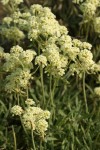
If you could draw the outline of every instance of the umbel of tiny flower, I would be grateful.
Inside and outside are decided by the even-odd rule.
[[[85,42],[80,42],[82,41],[76,39],[72,39],[71,36],[68,35],[68,31],[66,27],[60,25],[58,21],[56,20],[56,16],[52,13],[50,9],[46,7],[42,7],[42,6],[37,4],[31,6],[29,11],[28,13],[20,11],[20,9],[17,10],[7,18],[7,16],[3,21],[6,29],[2,29],[4,30],[4,35],[8,40],[10,39],[11,41],[11,35],[9,39],[10,32],[7,31],[11,29],[8,27],[11,26],[12,28],[16,28],[24,34],[33,43],[37,43],[38,47],[36,47],[34,52],[33,50],[27,50],[25,51],[17,45],[11,48],[10,54],[6,55],[6,62],[4,65],[4,69],[8,72],[13,70],[18,67],[18,69],[20,65],[23,68],[28,68],[29,72],[32,67],[33,64],[37,65],[42,67],[48,75],[52,75],[54,77],[62,77],[69,70],[71,70],[72,74],[75,72],[78,74],[83,71],[89,72],[94,63],[91,56],[89,55],[92,55],[90,51],[92,46],[89,43]],[[18,36],[23,34],[16,34],[16,40],[21,40],[25,37],[23,36]],[[13,39],[15,38],[15,31],[12,35]],[[35,57],[36,56],[35,63],[31,63]],[[28,85],[26,84],[26,80],[24,80],[23,85]],[[37,57],[35,52],[37,50]],[[7,30],[6,34],[5,35],[5,30]],[[84,62],[85,64],[85,70],[84,67]],[[86,58],[86,63],[85,60],[85,56]],[[28,80],[27,84],[30,81]],[[91,0],[91,4],[93,4],[92,2]],[[8,19],[8,23],[7,25],[7,21]],[[88,0],[87,3],[89,3]],[[85,3],[84,1],[83,4]],[[23,33],[28,33],[26,34]],[[9,84],[10,86],[10,81]],[[8,89],[9,85],[7,88]]]
[[[96,17],[94,20],[94,29],[96,33],[100,34],[100,17]]]
[[[5,5],[9,4],[10,3],[14,5],[18,5],[24,1],[22,0],[1,0],[2,4]]]
[[[94,89],[94,93],[99,97],[100,97],[100,87],[95,87]]]
[[[24,91],[26,88],[27,90],[28,84],[29,86],[29,81],[32,79],[31,70],[33,68],[32,61],[34,58],[36,54],[37,53],[33,50],[29,49],[25,51],[26,50],[22,50],[24,49],[18,45],[15,46],[14,46],[10,49],[10,53],[3,53],[2,49],[1,51],[3,56],[5,60],[4,65],[3,63],[3,67],[2,67],[4,72],[8,74],[5,77],[5,91],[7,91],[9,93],[15,92],[20,93]],[[9,75],[8,73],[9,71]]]
[[[83,2],[80,6],[81,9],[83,13],[84,19],[86,19],[88,21],[94,18],[92,17],[95,17],[96,11],[100,4],[100,1],[98,0],[85,0],[87,1],[83,1]]]
[[[21,108],[19,105],[16,105],[12,107],[11,110],[12,115],[15,116],[16,115],[17,116],[21,116],[23,112],[22,106]]]
[[[37,132],[40,136],[44,137],[45,133],[46,129],[47,131],[48,126],[48,122],[46,120],[50,118],[50,112],[47,110],[43,110],[39,107],[36,107],[34,106],[35,104],[33,100],[33,99],[28,98],[25,102],[26,106],[23,110],[21,106],[20,108],[20,106],[16,105],[11,108],[11,112],[13,116],[21,116],[22,120],[22,122],[24,126],[26,129],[27,130],[32,130]]]
[[[42,66],[43,69],[46,65],[47,67],[47,58],[45,56],[41,55],[40,55],[38,56],[37,56],[35,60],[35,64],[39,64],[37,65]]]

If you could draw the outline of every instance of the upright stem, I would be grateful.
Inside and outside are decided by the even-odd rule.
[[[17,94],[17,98],[18,104],[19,106],[19,94]]]
[[[42,140],[40,138],[40,150],[44,150],[42,148]]]
[[[86,95],[85,84],[85,71],[83,74],[83,92],[85,104],[86,109],[86,113],[88,113],[88,108]]]
[[[20,117],[21,124],[26,135],[26,138],[25,138],[27,146],[29,147],[28,140],[30,138],[27,132],[27,131],[24,126],[21,116]]]
[[[13,125],[12,124],[12,129],[14,141],[14,150],[18,150],[17,149],[16,137]]]
[[[52,75],[50,75],[50,99],[52,106],[54,105],[53,101],[53,97],[52,84]]]
[[[32,140],[33,150],[37,150],[36,149],[34,138],[33,131],[31,128],[31,134]]]
[[[41,65],[40,70],[41,82],[42,91],[43,97],[43,107],[45,104],[45,97],[44,86],[43,73],[43,69]]]
[[[29,96],[28,91],[28,86],[26,90],[27,98],[27,100]]]

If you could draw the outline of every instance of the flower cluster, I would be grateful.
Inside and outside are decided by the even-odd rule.
[[[59,36],[61,35],[60,31],[61,32],[60,30],[63,30],[59,28],[59,24],[58,21],[55,20],[55,16],[54,15],[50,10],[49,8],[45,7],[43,8],[42,6],[38,5],[32,5],[31,8],[32,17],[30,17],[29,22],[30,27],[31,29],[28,34],[29,39],[31,40],[36,39],[41,35],[46,38],[48,38],[48,36],[52,36],[54,35]]]
[[[13,27],[7,28],[3,27],[1,31],[2,36],[3,36],[8,40],[9,38],[9,41],[15,41],[19,42],[19,41],[24,39],[25,37],[24,33],[18,28],[17,27]],[[9,19],[9,21],[10,21],[10,20]],[[9,22],[8,21],[8,23],[9,23]]]
[[[18,9],[12,14],[8,17],[5,17],[3,20],[4,24],[8,26],[7,29],[3,29],[4,34],[3,35],[8,39],[18,41],[22,40],[25,36],[24,37],[25,34],[32,44],[36,43],[37,47],[35,49],[37,54],[38,54],[35,60],[35,65],[41,66],[45,69],[45,73],[53,75],[55,77],[59,77],[63,76],[66,72],[68,69],[72,74],[75,72],[79,74],[84,71],[88,72],[89,71],[94,68],[93,67],[94,63],[92,54],[90,51],[92,47],[89,43],[85,42],[81,42],[81,41],[76,39],[72,39],[71,36],[68,35],[68,31],[66,27],[60,25],[56,19],[55,15],[52,13],[50,9],[46,7],[41,7],[43,6],[37,4],[31,6],[28,12],[22,12]],[[4,66],[4,68],[12,70],[14,66],[18,66],[18,62],[22,66],[28,66],[28,65],[32,60],[33,56],[33,52],[35,56],[35,52],[27,50],[19,53],[16,53],[16,57],[15,57],[14,58],[11,50],[10,58],[10,60],[8,55],[7,58],[7,62]],[[19,30],[17,32],[15,32],[15,28]],[[12,28],[14,28],[14,29],[13,31]],[[9,31],[12,30],[11,32]]]
[[[46,65],[47,67],[47,58],[45,56],[41,55],[40,55],[38,56],[37,56],[35,60],[35,64],[39,64],[38,65],[43,67],[43,69]]]
[[[99,98],[100,96],[100,87],[95,87],[94,92]]]
[[[4,55],[4,51],[2,47],[0,47],[0,59],[2,59]]]
[[[100,17],[96,17],[94,20],[94,28],[95,32],[100,34]]]
[[[93,18],[95,15],[97,9],[100,3],[100,1],[98,0],[87,0],[81,4],[80,7],[83,13],[84,19],[89,20],[93,19]]]
[[[24,1],[22,0],[1,0],[2,4],[5,5],[10,4],[8,3],[15,5],[15,6],[18,5]]]
[[[5,85],[5,89],[6,91],[11,93],[12,92],[22,92],[20,91],[26,89],[29,84],[29,80],[31,79],[31,75],[30,71],[32,68],[32,63],[31,63],[34,58],[34,57],[36,54],[37,53],[33,50],[28,50],[24,51],[23,48],[18,45],[11,47],[10,53],[4,53],[5,64],[4,62],[3,67],[3,72],[4,70],[7,74],[6,78],[5,79],[6,84]]]
[[[34,104],[35,104],[33,100],[31,99],[27,99],[25,102],[26,106],[25,109],[21,109],[23,108],[17,105],[15,105],[15,106],[11,108],[11,113],[14,115],[21,116],[23,125],[24,125],[27,130],[31,130],[35,131],[34,130],[40,134],[40,136],[44,137],[45,133],[46,129],[47,131],[48,126],[48,122],[46,120],[50,118],[50,112],[47,110],[43,111],[45,110],[43,110],[39,107],[35,107]]]
[[[11,112],[13,116],[16,115],[17,116],[21,116],[23,112],[23,109],[18,105],[16,105],[11,108]]]
[[[73,74],[75,72],[80,75],[82,72],[94,71],[95,62],[93,60],[93,55],[90,50],[91,50],[92,45],[86,42],[82,42],[76,39],[73,39],[73,45],[80,49],[80,52],[78,53],[76,61],[70,65],[70,70],[72,73]]]

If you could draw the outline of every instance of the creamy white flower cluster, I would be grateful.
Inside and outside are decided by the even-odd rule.
[[[100,34],[100,17],[96,17],[94,20],[94,28],[95,32]]]
[[[25,37],[24,32],[23,34],[23,30],[22,32],[19,28],[15,27],[8,27],[10,28],[3,27],[1,30],[2,37],[3,35],[7,40],[11,41],[15,41],[19,42],[19,41],[24,39]]]
[[[31,75],[30,71],[32,68],[32,63],[31,63],[34,58],[36,54],[37,53],[33,50],[28,50],[24,51],[23,48],[18,45],[11,47],[10,53],[4,53],[3,56],[5,60],[5,64],[4,62],[2,69],[3,67],[3,72],[4,70],[7,74],[5,80],[6,84],[5,85],[5,89],[6,91],[11,93],[12,92],[20,92],[27,88],[27,87],[29,83],[30,78],[31,80]]]
[[[16,115],[17,116],[21,116],[23,112],[22,106],[21,108],[19,105],[16,105],[11,108],[11,112],[13,116]]]
[[[28,21],[30,16],[31,16],[30,12],[24,12],[22,13],[17,7],[17,10],[16,10],[8,16],[3,18],[3,22],[2,20],[4,26],[2,28],[1,33],[3,37],[5,37],[9,42],[9,40],[13,41],[17,41],[18,42],[24,39],[27,34],[28,33],[24,33],[24,31],[28,31],[29,29],[29,21]]]
[[[77,40],[72,40],[72,39],[68,34],[68,33],[67,29],[63,26],[59,25],[59,24],[55,19],[55,17],[49,9],[45,7],[43,8],[42,6],[38,5],[32,5],[31,7],[31,11],[32,17],[30,17],[29,22],[29,26],[30,26],[29,30],[28,37],[31,41],[35,41],[34,40],[38,41],[39,46],[41,54],[35,58],[35,64],[41,65],[44,69],[45,67],[45,72],[46,72],[53,75],[54,76],[63,76],[68,67],[71,69],[71,72],[75,72],[79,73],[83,71],[87,71],[91,70],[91,69],[94,64],[92,53],[90,52],[92,45],[86,42],[82,42],[76,39]],[[71,66],[67,66],[70,64],[71,64]],[[69,63],[69,62],[73,62],[74,63]]]
[[[65,32],[66,34],[67,30],[67,29],[62,26],[59,25],[58,21],[56,21],[55,16],[50,10],[49,8],[45,7],[44,8],[40,5],[36,4],[38,5],[32,5],[31,8],[31,12],[32,16],[29,19],[29,25],[31,30],[29,30],[28,36],[30,40],[33,40],[38,38],[38,37],[42,35],[43,37],[48,38],[50,36],[54,36],[54,35],[58,37],[62,36],[61,35],[61,32]]]
[[[11,108],[11,112],[14,117],[14,115],[21,116],[23,125],[24,125],[27,130],[32,130],[38,132],[40,136],[44,137],[45,133],[46,129],[47,131],[48,126],[48,122],[46,120],[50,118],[50,112],[47,110],[45,110],[45,111],[40,108],[41,107],[36,107],[34,106],[35,104],[33,100],[34,99],[27,99],[25,102],[26,106],[23,110],[21,106],[15,105],[15,106]]]
[[[99,98],[100,96],[100,86],[99,84],[99,86],[94,88],[94,92]],[[98,76],[97,82],[100,84],[100,74]],[[99,64],[99,65],[100,68],[100,64],[100,61]],[[100,69],[99,68],[99,73],[100,71]]]
[[[22,0],[1,0],[2,4],[5,5],[9,4],[9,3],[14,5],[18,5],[24,1]]]
[[[95,87],[94,89],[94,93],[99,97],[100,97],[100,87]]]
[[[83,70],[88,72],[94,64],[93,60],[92,59],[93,57],[91,52],[90,52],[92,45],[86,42],[82,42],[76,39],[73,40],[68,34],[68,31],[66,27],[60,25],[56,19],[55,15],[52,13],[50,9],[46,7],[42,7],[41,5],[35,4],[37,5],[32,5],[28,13],[23,12],[23,13],[18,10],[13,13],[10,17],[6,17],[3,21],[7,24],[7,19],[8,21],[8,25],[10,28],[10,22],[12,25],[12,23],[16,25],[21,31],[27,33],[26,35],[32,44],[37,43],[37,45],[36,50],[38,55],[37,56],[35,60],[35,65],[42,66],[40,67],[44,68],[45,72],[54,76],[55,77],[60,77],[64,75],[67,70],[71,70],[71,72],[76,72],[79,74]],[[21,60],[26,61],[28,60],[26,60],[21,58]],[[24,51],[21,56],[23,55],[24,57]],[[13,66],[10,67],[13,68]],[[21,23],[24,22],[26,23]]]
[[[2,59],[4,55],[4,50],[1,46],[0,48],[0,59]]]
[[[91,18],[92,20],[95,15],[97,8],[100,4],[100,0],[86,0],[86,1],[82,3],[80,7],[83,13],[84,19],[90,20]]]
[[[26,25],[27,27],[28,23],[28,20],[31,15],[30,12],[24,12],[22,13],[18,8],[17,10],[12,13],[14,14],[12,14],[8,17],[9,16],[5,17],[4,16],[3,23],[10,25],[13,24],[19,27],[19,28],[24,29]],[[21,24],[22,24],[22,25],[21,26]]]
[[[24,12],[22,13],[19,8],[15,9],[14,9],[13,13],[12,13],[8,16],[3,18],[3,19],[2,21],[4,26],[2,26],[1,32],[2,36],[6,38],[9,42],[9,40],[11,41],[15,41],[13,42],[17,41],[18,42],[24,39],[26,35],[24,34],[27,34],[23,32],[27,30],[28,30],[29,24],[28,20],[31,15],[30,12]],[[17,0],[16,2],[18,2]]]
[[[78,75],[79,74],[83,72],[94,71],[95,62],[93,60],[93,55],[90,50],[92,46],[92,45],[86,42],[82,42],[76,39],[73,40],[73,45],[79,48],[80,50],[80,52],[78,53],[76,61],[72,64],[70,66],[70,71],[74,73],[75,71]]]

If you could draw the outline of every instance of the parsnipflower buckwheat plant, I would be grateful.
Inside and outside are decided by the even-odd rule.
[[[100,70],[99,66],[94,60],[92,52],[92,44],[91,44],[84,40],[80,40],[70,36],[66,27],[62,25],[60,25],[55,16],[48,7],[44,7],[38,4],[32,5],[28,7],[23,8],[23,0],[14,1],[10,0],[2,0],[1,2],[5,7],[6,11],[10,10],[9,11],[8,15],[2,19],[2,28],[0,28],[1,47],[0,48],[0,92],[3,93],[0,98],[8,102],[7,106],[12,114],[11,116],[19,130],[18,133],[21,129],[23,135],[25,133],[26,139],[27,147],[31,149],[38,150],[39,146],[35,147],[34,138],[37,146],[40,141],[40,146],[41,150],[43,146],[41,147],[42,140],[45,140],[46,132],[47,130],[47,136],[50,136],[47,129],[51,130],[52,122],[54,122],[54,127],[57,121],[56,118],[56,113],[61,112],[59,114],[63,116],[62,110],[56,110],[57,99],[54,97],[58,94],[60,102],[63,98],[63,95],[68,92],[66,88],[68,81],[70,85],[71,78],[72,80],[74,75],[78,79],[83,79],[83,84],[81,88],[83,91],[83,97],[85,104],[86,110],[86,114],[88,114],[88,107],[85,89],[85,74],[98,73]],[[79,1],[73,1],[73,2],[81,5],[80,8],[83,14],[83,19],[91,20],[93,16],[94,17],[100,1],[95,0],[93,1],[86,0],[86,1],[81,0]],[[99,33],[99,18],[94,22],[95,32]],[[17,150],[14,129],[12,124],[12,127],[15,145],[15,149]],[[94,93],[98,95],[100,89],[95,87]],[[66,101],[71,97],[66,95]],[[61,130],[62,133],[64,131],[58,127],[58,130]],[[65,81],[64,85],[63,87],[61,83]],[[32,139],[30,140],[30,130]],[[19,124],[16,124],[16,120],[17,120]],[[32,146],[29,146],[30,141]],[[65,101],[63,105],[67,104]],[[60,98],[59,93],[61,96]]]

